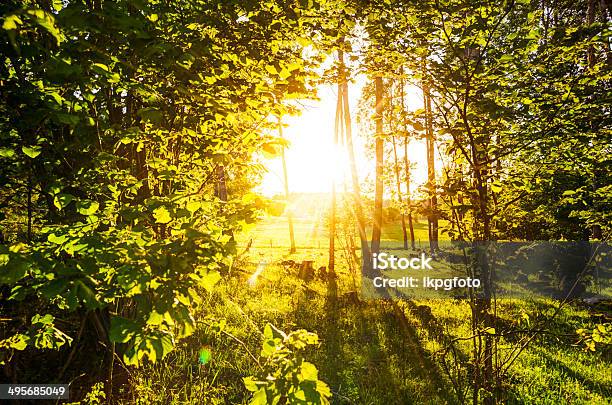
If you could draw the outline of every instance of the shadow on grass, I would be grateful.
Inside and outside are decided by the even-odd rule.
[[[320,377],[330,385],[333,393],[332,403],[345,404],[398,404],[451,403],[455,401],[437,366],[430,358],[418,336],[416,329],[407,321],[402,310],[392,300],[362,301],[356,291],[340,294],[335,280],[327,280],[325,297],[318,302],[310,297],[299,300],[294,313],[294,320],[306,329],[316,330],[323,341],[316,364],[320,371]]]

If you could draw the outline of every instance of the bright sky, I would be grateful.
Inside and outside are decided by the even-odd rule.
[[[334,146],[333,142],[335,114],[337,98],[337,87],[333,85],[325,85],[318,88],[319,101],[306,101],[301,116],[288,116],[283,118],[284,125],[283,136],[290,141],[290,146],[285,150],[287,164],[290,192],[305,193],[330,192],[334,174],[338,184],[344,178],[342,171],[346,170],[346,179],[350,181],[347,158],[344,153],[334,153]],[[349,103],[351,111],[354,147],[360,176],[363,180],[372,176],[375,166],[374,160],[366,155],[363,138],[360,134],[356,121],[357,103],[366,80],[365,76],[359,76],[355,83],[349,84]],[[268,196],[284,193],[281,158],[280,157],[264,161],[268,170],[258,191]],[[417,186],[425,182],[426,176],[426,153],[424,141],[413,140],[409,147],[409,157],[414,166],[411,188],[415,190]],[[421,93],[416,87],[407,90],[407,107],[413,111],[423,106]]]

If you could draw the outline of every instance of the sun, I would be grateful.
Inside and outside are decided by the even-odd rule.
[[[307,101],[300,116],[288,116],[283,118],[283,135],[290,143],[285,151],[290,193],[321,193],[330,192],[333,180],[341,181],[343,167],[347,167],[343,161],[343,155],[334,144],[333,139],[334,122],[336,102],[336,95],[332,86],[322,86],[319,90],[320,101]],[[266,162],[267,172],[260,187],[260,191],[265,195],[270,196],[284,193],[282,163],[279,157]]]
[[[319,101],[305,101],[300,116],[287,116],[283,118],[283,136],[290,142],[285,151],[290,193],[330,193],[334,182],[338,191],[343,190],[345,182],[351,190],[348,154],[345,147],[334,145],[334,125],[337,96],[336,87],[331,85],[323,85],[318,88]],[[282,162],[280,158],[265,160],[267,171],[257,191],[268,197],[284,193]],[[366,156],[363,138],[359,136],[358,128],[353,122],[353,141],[359,178],[362,180],[374,171],[374,162]],[[410,145],[409,156],[414,165],[412,176],[414,182],[423,182],[426,176],[425,163],[425,147],[414,140]],[[349,91],[350,97],[349,102],[351,111],[356,111],[357,103],[366,79],[362,77],[353,84]],[[422,100],[416,92],[409,93],[409,107],[414,109],[421,108]]]

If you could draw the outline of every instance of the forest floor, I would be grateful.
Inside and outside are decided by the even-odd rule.
[[[134,371],[131,376],[132,390],[130,401],[141,403],[248,403],[249,395],[241,378],[257,373],[258,366],[252,356],[259,357],[263,328],[268,322],[285,331],[303,328],[318,334],[322,345],[307,352],[306,358],[319,368],[319,378],[327,382],[333,393],[332,404],[420,404],[458,403],[455,388],[444,368],[440,352],[450,337],[471,335],[468,303],[460,300],[403,300],[399,301],[365,300],[359,294],[359,275],[352,274],[340,252],[338,256],[337,289],[331,292],[329,282],[316,277],[307,282],[299,278],[297,266],[287,265],[287,261],[313,260],[315,269],[327,265],[327,237],[317,216],[295,219],[297,253],[289,255],[286,231],[286,219],[279,217],[268,217],[238,240],[243,245],[252,238],[252,246],[234,265],[229,275],[222,280],[213,294],[204,294],[197,331],[161,362]],[[610,358],[598,353],[586,352],[576,339],[575,330],[595,324],[593,313],[582,307],[566,306],[548,327],[548,333],[535,339],[510,368],[504,392],[507,401],[513,403],[609,403],[612,396],[612,380]],[[498,303],[497,314],[501,322],[520,322],[525,313],[552,311],[557,304],[551,301],[532,302],[507,300]],[[386,227],[383,239],[401,241],[399,226]],[[202,366],[198,361],[198,352],[204,348],[211,353],[211,360]],[[426,223],[416,223],[417,240],[426,241]],[[458,345],[459,355],[468,358],[470,345],[466,342]],[[210,322],[222,319],[227,322],[221,334]],[[465,375],[466,368],[455,370],[451,367],[451,375]]]

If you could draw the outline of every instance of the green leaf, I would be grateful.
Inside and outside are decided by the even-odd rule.
[[[269,323],[265,325],[263,334],[266,339],[273,339],[273,331],[270,324]]]
[[[61,294],[65,291],[68,286],[68,284],[65,279],[61,278],[62,279],[56,279],[49,282],[42,286],[39,291],[42,295],[44,297],[48,299],[57,299],[57,296]]]
[[[62,42],[64,38],[61,32],[55,25],[55,19],[53,15],[43,10],[39,9],[30,9],[25,12],[31,16],[32,20],[41,27],[43,28],[55,38],[58,45]]]
[[[269,323],[268,322],[264,328],[264,336],[268,339],[277,339],[282,340],[288,337],[287,336],[283,331],[282,331],[273,325]]]
[[[212,292],[215,286],[221,278],[221,276],[219,272],[215,271],[210,271],[201,277],[199,284],[209,292]]]
[[[67,241],[68,239],[69,238],[65,235],[59,235],[59,236],[54,233],[52,233],[48,235],[47,240],[52,243],[55,244],[60,245]]]
[[[162,324],[164,317],[163,315],[154,310],[149,314],[149,317],[147,321],[147,325],[157,326]]]
[[[137,332],[141,330],[140,326],[135,322],[131,320],[125,318],[119,317],[114,317],[111,319],[111,323],[109,331],[109,338],[112,342],[121,343],[126,343],[135,336]]]
[[[191,201],[186,204],[186,209],[191,213],[193,213],[200,209],[202,205],[201,202],[197,201]]]
[[[65,209],[63,208],[67,207],[74,199],[73,195],[62,193],[55,196],[54,201],[54,205],[60,210]]]
[[[142,108],[144,109],[140,109],[137,113],[144,121],[153,122],[151,123],[161,124],[163,121],[163,112],[155,108]]]
[[[14,156],[15,156],[15,152],[13,149],[7,148],[0,148],[0,157],[10,158]]]
[[[498,182],[496,181],[490,184],[491,191],[495,193],[499,193],[503,188],[501,184]]]
[[[305,361],[301,363],[300,372],[300,378],[304,380],[317,381],[318,379],[318,371],[315,365],[311,363]]]
[[[77,288],[77,294],[79,299],[84,303],[87,308],[92,309],[98,306],[98,302],[95,291],[91,287],[81,280],[77,280],[73,283],[75,283],[75,288]]]
[[[81,214],[87,216],[93,215],[97,211],[99,207],[99,203],[94,201],[88,200],[81,200],[76,203],[77,211]]]
[[[22,25],[23,24],[21,19],[16,15],[9,15],[5,17],[4,22],[2,26],[2,28],[6,30],[10,30],[17,29],[18,25]]]
[[[0,349],[5,348],[17,350],[21,351],[25,349],[30,339],[27,335],[21,334],[17,334],[5,339],[0,341]]]
[[[254,392],[258,390],[259,389],[255,380],[253,376],[248,376],[250,377],[244,377],[243,380],[245,387],[248,391]]]
[[[265,341],[264,342],[262,346],[261,356],[266,358],[271,356],[276,350],[276,345],[274,341],[270,339]]]
[[[27,273],[29,267],[29,263],[22,258],[17,256],[12,256],[5,265],[0,268],[0,284],[13,284],[22,279]]]
[[[261,388],[254,394],[249,403],[249,405],[268,405],[269,403],[268,398],[267,400],[266,390],[262,388]]]
[[[168,334],[164,334],[161,338],[162,354],[162,358],[166,356],[167,354],[173,350],[175,345],[172,336]]]
[[[266,65],[265,68],[267,72],[273,75],[277,75],[279,73],[274,65]]]
[[[55,317],[49,314],[46,314],[42,316],[39,314],[37,314],[32,317],[31,322],[34,325],[45,326],[52,325],[54,321]]]
[[[32,146],[28,147],[23,145],[22,150],[24,154],[31,158],[35,158],[41,153],[42,149],[40,146]]]
[[[169,223],[172,219],[169,212],[164,206],[160,206],[153,211],[153,215],[157,223],[165,224]]]

